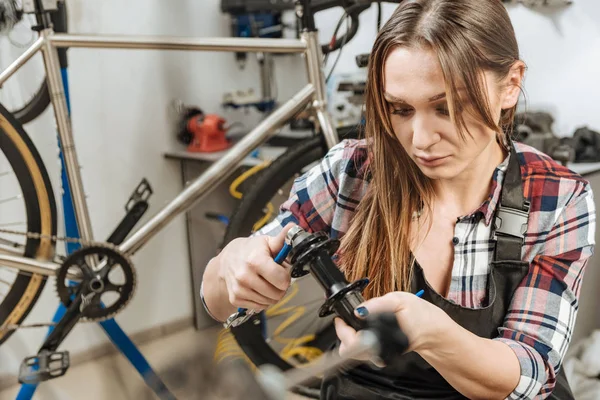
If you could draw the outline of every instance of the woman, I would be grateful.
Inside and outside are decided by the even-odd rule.
[[[281,215],[254,237],[234,240],[206,266],[204,294],[207,307],[217,320],[223,320],[238,307],[262,309],[280,300],[289,284],[289,274],[271,259],[281,247],[290,221],[310,231],[323,231],[342,240],[338,263],[350,280],[367,277],[372,281],[365,291],[367,302],[357,309],[357,315],[393,310],[410,343],[409,352],[398,357],[398,362],[378,371],[367,364],[325,380],[321,396],[329,399],[482,398],[573,398],[560,367],[573,331],[582,276],[594,246],[595,214],[591,189],[586,181],[533,148],[508,140],[525,70],[510,20],[500,0],[409,0],[402,2],[377,37],[370,57],[366,109],[366,139],[358,141],[345,141],[331,149],[321,164],[296,181],[290,199],[283,205]],[[342,354],[356,339],[356,332],[337,318],[336,327]],[[422,288],[426,293],[420,298],[412,294]]]

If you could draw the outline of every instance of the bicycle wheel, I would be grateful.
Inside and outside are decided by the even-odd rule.
[[[246,323],[230,330],[243,351],[255,365],[272,364],[283,370],[294,368],[317,357],[323,352],[329,349],[336,339],[335,331],[330,318],[318,318],[318,310],[323,302],[323,291],[310,274],[294,282],[291,289],[283,300]],[[276,209],[288,197],[294,179],[323,158],[327,151],[323,136],[308,139],[291,148],[268,167],[260,172],[242,199],[231,219],[226,232],[224,242],[227,243],[237,237],[247,236],[251,234],[254,223],[263,217],[265,205],[270,201]],[[318,396],[320,380],[316,378],[304,386],[296,388],[295,392],[313,397]]]
[[[17,120],[0,104],[0,192],[3,196],[0,200],[0,228],[8,229],[16,231],[40,233],[47,236],[40,239],[34,239],[19,235],[0,233],[0,247],[18,250],[24,257],[40,259],[52,259],[55,244],[49,237],[56,234],[56,206],[50,180],[40,156],[29,137]],[[21,323],[31,310],[43,288],[46,280],[44,276],[17,271],[13,268],[3,267],[0,263],[0,345],[15,331],[6,328]]]
[[[0,102],[6,106],[21,124],[25,124],[33,120],[43,113],[51,102],[49,91],[45,77],[41,53],[37,54],[3,85],[0,95]],[[33,31],[32,27],[37,24],[35,16],[31,14],[25,14],[8,35],[2,38],[0,45],[0,57],[2,69],[6,68],[13,61],[37,38],[37,32]],[[57,10],[50,13],[52,24],[56,33],[67,33],[67,10],[65,1],[59,1]],[[67,68],[66,47],[58,49],[60,68]]]

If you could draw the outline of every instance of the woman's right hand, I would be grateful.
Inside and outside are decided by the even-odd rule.
[[[248,238],[239,238],[232,241],[224,248],[218,256],[220,265],[218,276],[227,285],[228,299],[232,306],[258,311],[263,310],[280,301],[285,294],[290,284],[291,279],[289,270],[285,266],[275,263],[274,258],[283,247],[286,233],[294,224],[288,224],[276,237],[260,236]]]

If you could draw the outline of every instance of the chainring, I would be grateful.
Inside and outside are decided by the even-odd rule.
[[[90,293],[85,296],[81,311],[82,319],[90,321],[99,321],[110,318],[125,308],[133,296],[136,285],[136,275],[132,264],[127,256],[113,248],[97,245],[92,245],[75,251],[66,258],[58,272],[56,284],[58,294],[62,303],[67,307],[71,304],[73,296],[78,294],[84,285],[89,285]],[[85,278],[80,282],[74,282],[67,279],[67,273],[70,269],[73,272],[80,272]],[[111,275],[118,267],[122,272],[122,282],[116,283],[112,281]],[[102,265],[106,260],[106,264],[100,270],[93,270],[88,260],[95,256],[98,265]],[[105,293],[117,293],[117,299],[106,304],[103,303]],[[86,271],[93,271],[94,280],[86,276]]]

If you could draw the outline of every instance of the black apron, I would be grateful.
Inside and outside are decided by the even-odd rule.
[[[440,295],[427,283],[421,266],[415,262],[411,287],[413,293],[423,288],[424,292],[422,298],[441,308],[457,323],[474,334],[490,339],[498,336],[498,328],[503,325],[505,316],[514,292],[529,271],[529,263],[521,260],[521,251],[529,210],[529,203],[524,199],[519,163],[513,146],[511,146],[511,153],[502,191],[501,201],[495,215],[492,237],[496,238],[494,257],[488,278],[487,306],[479,309],[466,308],[449,301]],[[399,357],[393,364],[382,369],[374,369],[365,364],[350,370],[326,376],[321,387],[321,400],[337,400],[358,399],[363,400],[398,399],[465,399],[442,376],[417,353],[411,352]],[[574,398],[571,392],[563,369],[557,376],[556,385],[550,399],[570,400]]]

